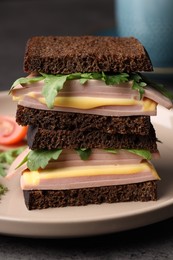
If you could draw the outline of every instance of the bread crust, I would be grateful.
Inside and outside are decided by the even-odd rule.
[[[77,129],[72,131],[66,130],[56,130],[58,131],[44,129],[36,127],[29,126],[27,139],[29,148],[34,150],[37,149],[46,149],[50,150],[55,149],[66,149],[89,148],[97,148],[102,149],[106,148],[119,149],[145,149],[151,152],[158,152],[157,148],[155,131],[153,127],[151,127],[149,134],[144,136],[140,135],[128,134],[111,134],[102,132],[97,130],[91,131],[81,131]]]
[[[63,190],[25,190],[23,191],[25,203],[29,210],[38,209],[43,209],[53,207],[80,206],[91,204],[114,203],[120,202],[139,201],[157,201],[157,181],[148,181],[140,183],[132,184],[122,185],[88,188],[79,189]]]
[[[42,128],[49,130],[67,130],[71,131],[77,129],[81,131],[88,131],[99,130],[99,131],[111,134],[134,134],[145,135],[149,134],[151,126],[150,117],[148,116],[127,116],[121,117],[96,115],[79,113],[53,111],[49,110],[43,110],[21,106],[22,105],[18,105],[17,107],[16,120],[18,124],[23,126],[30,125],[36,126]]]
[[[128,72],[126,73],[141,71],[152,71],[153,69],[151,61],[147,52],[141,43],[136,39],[132,37],[127,38],[123,38],[107,36],[38,36],[28,39],[24,60],[24,71],[28,73],[33,72],[41,72],[51,74],[69,74],[77,72],[85,73],[86,72],[108,72],[112,73],[123,72]]]

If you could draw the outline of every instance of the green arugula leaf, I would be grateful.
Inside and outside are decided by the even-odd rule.
[[[54,75],[42,73],[41,74],[44,78],[44,83],[45,83],[42,90],[42,94],[45,98],[48,108],[53,108],[54,104],[55,97],[56,97],[60,90],[62,90],[64,85],[67,80],[70,80],[79,79],[81,84],[85,84],[89,79],[102,79],[104,75],[101,73],[74,73],[66,75]]]
[[[141,100],[144,93],[145,92],[144,87],[147,86],[147,83],[142,81],[142,77],[138,74],[136,73],[132,73],[130,76],[130,80],[134,81],[133,82],[132,89],[137,90],[139,92],[140,98]]]
[[[57,149],[59,150],[33,150],[28,153],[22,161],[17,167],[16,169],[18,168],[26,162],[27,162],[27,167],[32,171],[36,170],[40,168],[44,169],[48,164],[50,160],[57,160],[59,157],[62,151],[62,149]],[[83,148],[79,149],[75,149],[76,151],[79,155],[82,160],[87,160],[91,154],[92,152],[92,150],[90,149]]]
[[[53,159],[53,160],[57,160],[60,155],[62,151],[62,149],[57,149],[59,150],[36,150],[30,151],[28,155],[27,156],[27,164],[28,168],[32,171],[36,170],[40,168],[44,169],[47,165],[49,161]]]
[[[167,90],[163,84],[159,84],[155,82],[154,82],[143,75],[141,73],[140,75],[143,80],[144,81],[150,86],[159,92],[166,97],[172,101],[173,101],[173,93]]]
[[[76,151],[79,155],[82,160],[88,160],[88,159],[90,156],[92,152],[92,150],[88,148],[89,149],[85,148],[81,148],[79,149],[75,149]]]
[[[151,160],[152,159],[152,155],[150,151],[142,149],[121,149],[123,150],[127,150],[129,152],[133,153],[142,157],[147,160]],[[104,149],[105,151],[115,154],[117,154],[120,149]]]
[[[82,84],[83,85],[84,84],[89,80],[85,78],[81,78],[79,81],[81,85]]]
[[[118,149],[105,148],[104,150],[110,153],[117,154],[118,153]]]
[[[125,73],[117,73],[119,74],[111,75],[105,75],[105,83],[108,85],[112,85],[128,82],[129,80],[129,74]]]
[[[106,74],[104,72],[100,73],[99,71],[98,73],[94,72],[96,73],[91,73],[90,78],[91,79],[100,80],[105,81]]]
[[[0,176],[5,177],[6,175],[6,169],[5,164],[1,163],[0,164]]]
[[[9,165],[13,162],[16,157],[27,147],[23,146],[15,149],[11,149],[4,152],[0,152],[0,176],[5,176],[6,174],[6,170],[8,166]]]
[[[143,87],[138,83],[134,81],[133,82],[132,89],[137,90],[139,92],[140,98],[141,100],[144,93],[145,92]]]
[[[23,159],[19,165],[15,168],[15,170],[19,168],[21,166],[26,162],[28,161],[28,159],[29,151],[28,153]]]
[[[102,71],[102,73],[82,73],[81,72],[80,77],[79,79],[81,84],[85,84],[88,80],[92,79],[105,81],[105,75]]]
[[[45,78],[42,76],[37,76],[35,77],[22,77],[16,80],[13,84],[9,92],[9,93],[11,92],[13,88],[19,84],[23,85],[28,84],[29,84],[43,80]]]
[[[67,77],[68,75],[67,80],[73,80],[82,78],[81,75],[83,75],[84,79],[85,77],[85,73],[81,74],[82,73],[78,72],[76,73],[68,74]],[[86,74],[87,74],[87,73],[86,72]]]
[[[56,76],[58,75],[51,75],[40,73],[45,77],[44,82],[45,83],[42,90],[42,94],[45,98],[48,108],[53,108],[54,104],[55,97],[56,97],[58,93],[63,87],[65,82],[66,82],[68,75]]]
[[[142,149],[127,149],[127,151],[128,151],[135,154],[140,156],[147,160],[151,160],[152,159],[152,155],[150,151]]]

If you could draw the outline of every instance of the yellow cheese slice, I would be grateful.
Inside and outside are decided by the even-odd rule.
[[[54,102],[54,106],[67,107],[75,108],[80,109],[92,109],[97,107],[106,106],[130,106],[137,105],[142,106],[144,111],[154,111],[156,107],[156,103],[153,101],[149,99],[145,98],[143,100],[139,100],[123,98],[108,98],[88,97],[67,97],[57,96]],[[45,98],[41,97],[37,99],[39,100],[38,101],[43,104],[46,104]]]
[[[159,179],[159,177],[156,171],[153,166],[149,163],[148,162],[144,162],[139,164],[119,165],[101,165],[87,166],[67,167],[56,169],[48,169],[48,168],[37,171],[33,171],[25,170],[22,175],[23,181],[29,185],[31,185],[35,186],[39,184],[40,180],[57,179],[62,178],[90,176],[112,175],[120,175],[137,174],[144,171],[148,172],[152,172],[151,173],[155,179]]]
[[[125,98],[107,98],[79,96],[77,97],[69,97],[57,96],[54,102],[54,106],[64,107],[65,108],[86,109],[92,109],[104,106],[133,106],[137,105],[141,106],[143,112],[144,111],[155,111],[157,105],[154,101],[147,98],[143,98],[142,100],[138,100]],[[34,99],[43,104],[46,105],[46,101],[44,97],[39,97],[36,92],[30,92],[26,94],[26,96],[27,96]],[[22,95],[20,96],[13,96],[13,100],[16,101],[21,101],[24,99],[25,95]]]

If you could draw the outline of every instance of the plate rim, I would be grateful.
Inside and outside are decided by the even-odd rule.
[[[40,220],[38,219],[29,222],[29,215],[27,218],[21,219],[21,217],[6,216],[0,215],[0,224],[5,223],[9,224],[16,223],[19,225],[27,224],[28,225],[49,225],[49,224],[57,226],[74,225],[74,226],[79,225],[87,225],[91,224],[93,225],[96,223],[101,225],[104,221],[113,223],[117,221],[122,221],[128,218],[132,218],[138,216],[136,217],[143,215],[147,216],[151,214],[155,214],[158,212],[164,212],[164,216],[156,216],[155,220],[149,221],[149,220],[141,226],[136,224],[136,227],[130,226],[124,230],[132,229],[137,227],[141,227],[150,224],[155,223],[161,220],[165,220],[165,219],[173,216],[173,197],[166,201],[163,199],[159,201],[153,202],[131,202],[136,204],[137,203],[144,204],[154,204],[146,208],[139,208],[127,214],[126,212],[118,214],[111,214],[105,218],[105,216],[97,216],[86,219],[87,218],[81,219],[77,218],[76,220],[69,219],[64,221],[56,220],[55,217],[51,221],[43,219]],[[71,234],[69,230],[69,234],[58,233],[54,234],[41,235],[41,237],[64,237],[64,236],[68,237],[85,236],[85,232],[82,234]],[[15,235],[39,237],[39,234],[31,234],[27,235],[26,232],[22,233],[19,230],[19,233],[14,232],[10,235]],[[99,229],[98,231],[93,233],[90,229],[90,234],[87,233],[86,235],[93,235],[110,233],[110,231],[106,232],[106,231],[99,233]],[[7,98],[8,91],[0,91],[0,99],[5,96]],[[117,233],[115,232],[124,231],[122,227],[119,231],[115,229],[111,232]],[[100,205],[90,205],[89,204],[90,208],[95,207],[100,207]],[[3,203],[3,196],[0,203],[0,210],[1,208],[1,203]],[[58,211],[58,208],[54,208],[50,210]],[[166,209],[170,208],[171,210],[169,213]],[[10,234],[8,231],[4,234]],[[128,204],[130,202],[123,202]],[[86,206],[80,206],[83,207],[88,207]],[[118,207],[118,204],[115,206]],[[0,181],[1,183],[1,178]]]

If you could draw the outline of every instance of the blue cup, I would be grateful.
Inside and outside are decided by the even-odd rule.
[[[152,61],[154,67],[165,68],[173,68],[173,0],[115,0],[116,23],[117,31],[117,35],[122,37],[127,36],[133,36],[139,39],[146,49],[149,54]]]

